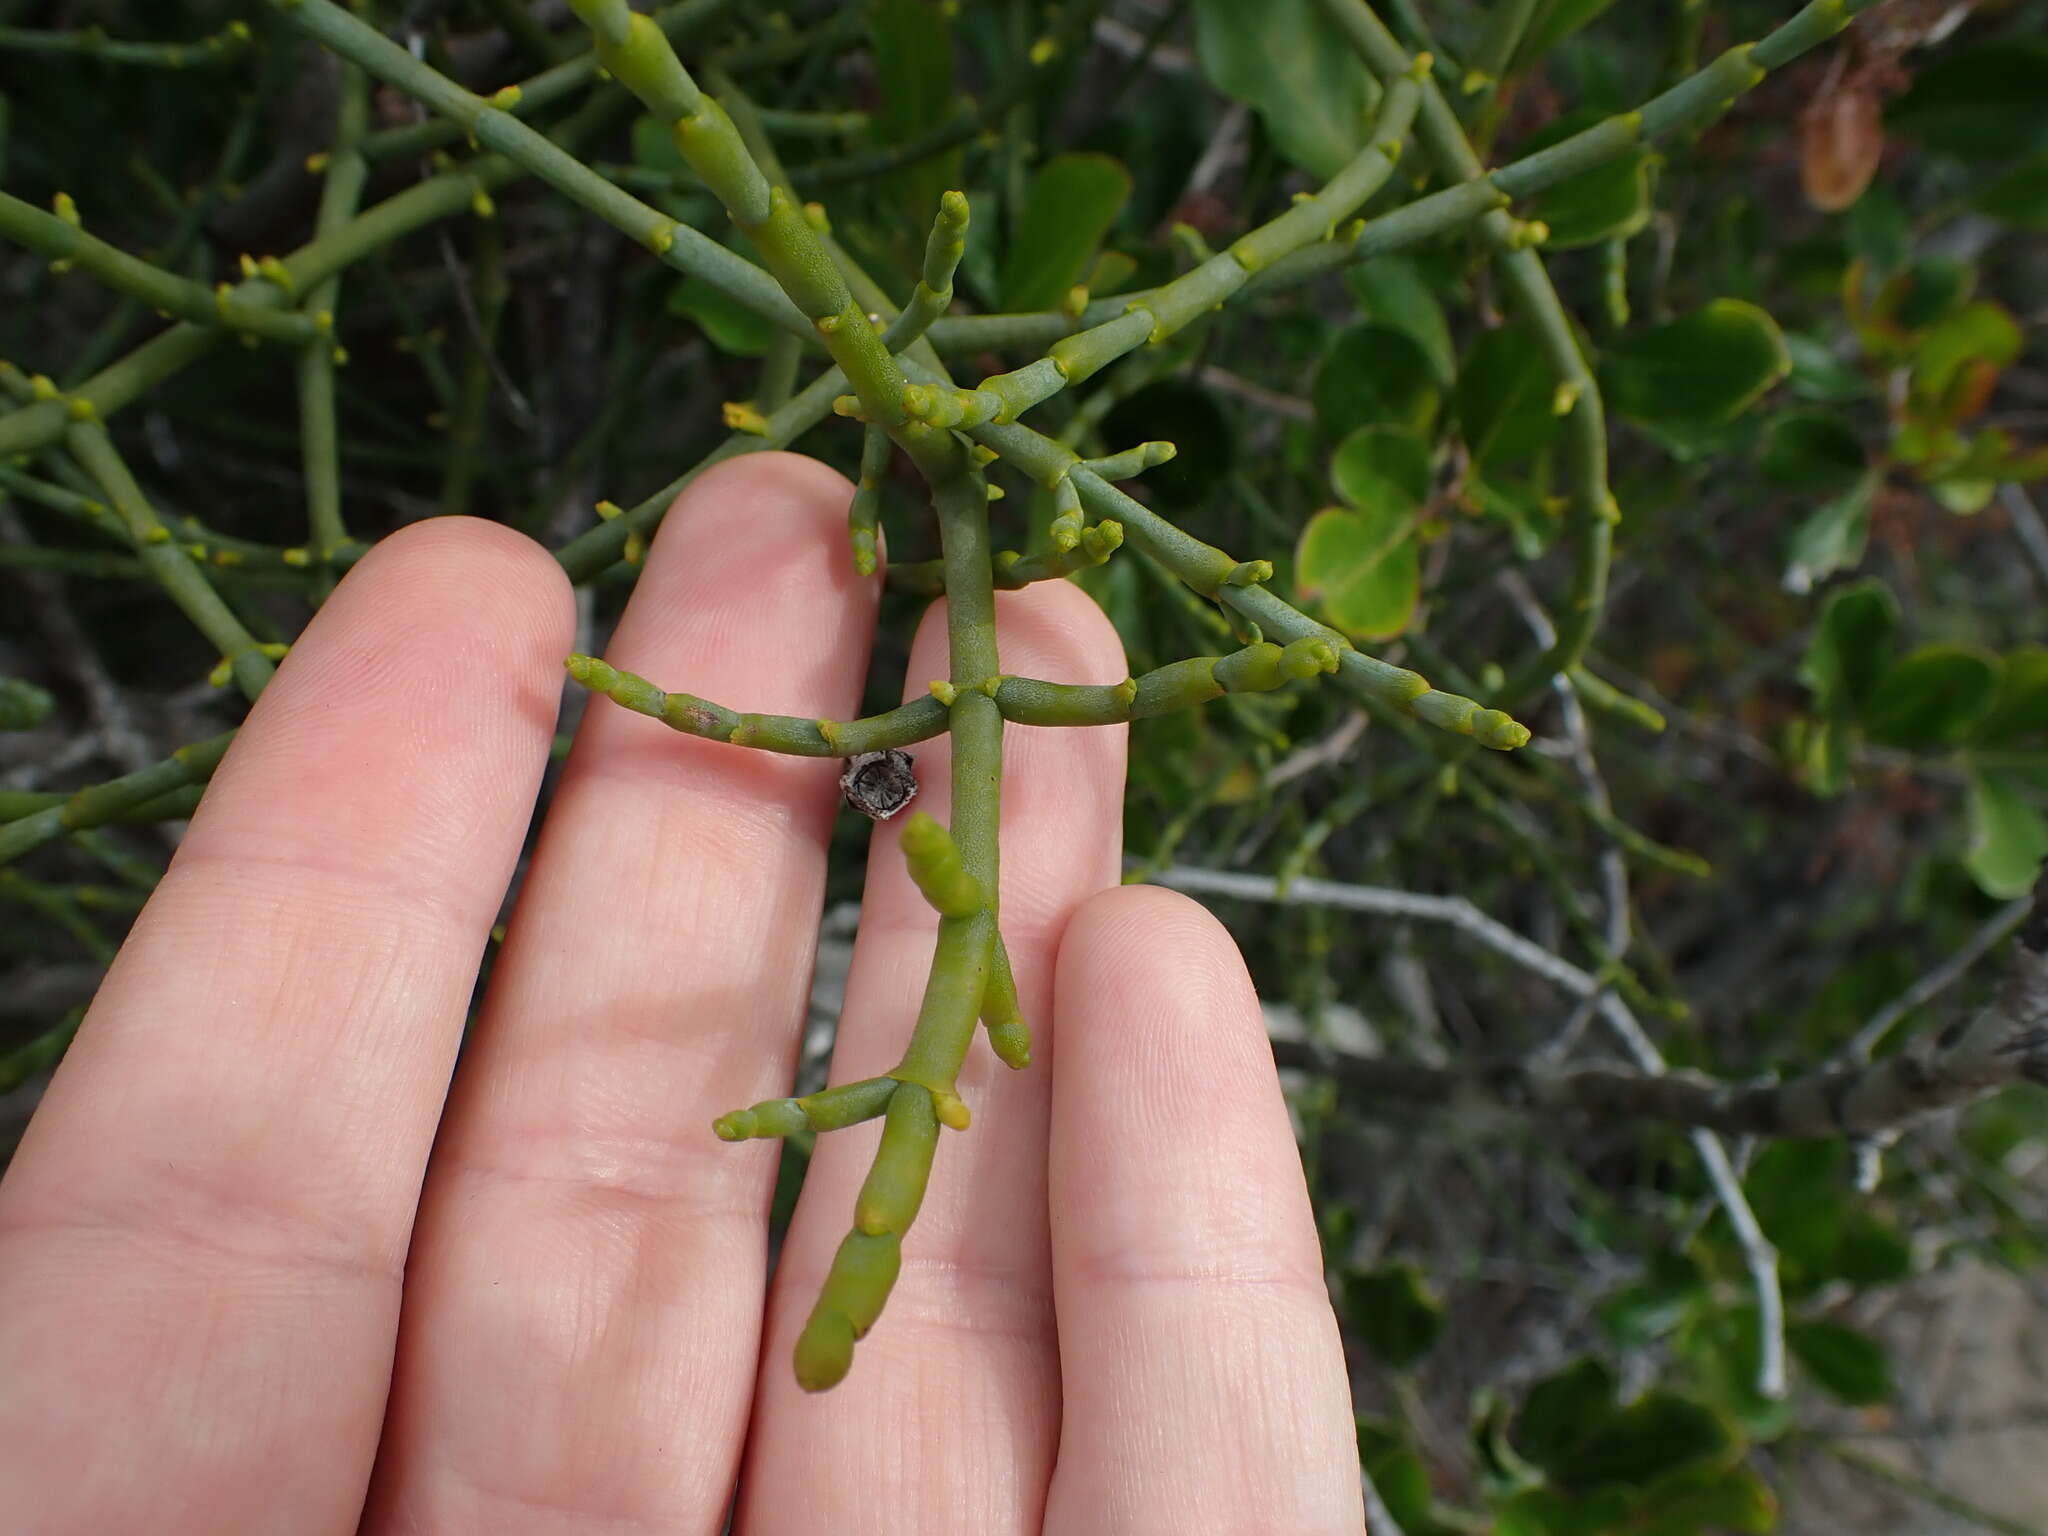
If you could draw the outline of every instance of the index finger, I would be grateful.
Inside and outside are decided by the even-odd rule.
[[[562,573],[535,544],[492,524],[445,518],[394,535],[369,552],[314,619],[243,726],[172,866],[123,947],[0,1188],[0,1479],[20,1529],[175,1532],[267,1529],[286,1500],[303,1530],[354,1531],[381,1423],[413,1212],[480,957],[525,832],[556,716],[571,607]]]

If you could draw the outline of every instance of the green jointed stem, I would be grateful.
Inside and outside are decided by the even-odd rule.
[[[213,588],[188,547],[178,544],[132,477],[106,430],[88,415],[74,412],[65,433],[65,444],[84,471],[99,485],[124,536],[131,542],[140,561],[176,605],[217,649],[246,697],[254,699],[275,670],[260,645]],[[9,364],[0,363],[0,391],[22,398],[47,398],[57,393],[47,379],[28,380]]]
[[[879,526],[880,488],[889,463],[891,440],[880,427],[870,426],[865,428],[856,491],[849,507],[849,535],[856,571],[863,576],[874,574],[878,563],[877,541]]]
[[[882,1115],[899,1084],[891,1077],[877,1077],[828,1088],[807,1097],[770,1100],[718,1117],[713,1126],[715,1134],[727,1141],[790,1136],[807,1129],[814,1132],[837,1130]]]
[[[1365,148],[1319,191],[1174,281],[1128,301],[1119,317],[1060,339],[1044,357],[1023,368],[987,378],[972,390],[913,389],[910,411],[933,426],[970,427],[986,422],[1006,423],[1073,383],[1079,383],[1143,344],[1161,345],[1199,316],[1221,305],[1255,273],[1293,251],[1331,236],[1338,225],[1383,185],[1397,162],[1420,98],[1414,79],[1399,79],[1386,91]]]
[[[296,366],[309,543],[326,562],[348,545],[348,536],[342,514],[335,395],[336,344],[324,335],[301,349]],[[342,64],[334,144],[328,154],[327,171],[316,220],[315,239],[330,236],[354,217],[368,176],[368,165],[359,149],[369,118],[369,79],[361,70]],[[339,273],[322,279],[308,292],[307,307],[313,314],[331,316],[339,300]]]
[[[907,306],[886,329],[882,342],[891,353],[900,352],[924,335],[932,323],[945,313],[953,300],[953,279],[965,248],[965,237],[969,222],[969,204],[964,194],[958,191],[944,192],[927,244],[921,275]]]
[[[70,832],[117,822],[164,796],[188,787],[208,782],[235,735],[232,731],[176,750],[169,758],[116,779],[82,789],[57,804],[49,805],[0,826],[0,865],[5,865],[34,848]]]
[[[248,51],[253,39],[247,23],[237,20],[213,35],[188,43],[135,42],[111,39],[97,25],[62,31],[0,27],[0,52],[23,52],[83,57],[106,63],[171,68],[204,67],[232,62]]]
[[[788,716],[738,713],[693,695],[666,692],[644,679],[586,655],[571,655],[566,664],[571,676],[579,683],[633,711],[658,719],[673,729],[706,739],[800,756],[841,757],[905,746],[940,735],[947,729],[947,708],[932,697],[920,698],[879,715],[842,722]]]
[[[1083,529],[1075,546],[1026,556],[1014,550],[1002,550],[995,556],[994,586],[999,590],[1017,590],[1038,581],[1060,578],[1104,564],[1123,543],[1123,527],[1112,520]],[[890,587],[934,597],[945,595],[943,560],[934,560],[889,568],[887,577]]]
[[[1021,1007],[1006,946],[999,933],[995,941],[990,970],[984,993],[981,1015],[992,1051],[1004,1065],[1014,1070],[1028,1069],[1031,1057],[1031,1038]]]
[[[222,328],[273,341],[304,345],[322,333],[313,316],[240,302],[240,291],[225,284],[213,290],[129,254],[85,232],[69,197],[60,194],[58,214],[48,213],[0,191],[0,236],[59,262],[82,269],[108,285],[162,311],[208,329]]]

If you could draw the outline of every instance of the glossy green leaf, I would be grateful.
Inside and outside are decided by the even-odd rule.
[[[1867,1406],[1890,1399],[1893,1387],[1888,1357],[1880,1344],[1865,1333],[1829,1320],[1791,1321],[1786,1326],[1787,1349],[1826,1391],[1849,1406]]]
[[[874,64],[877,107],[871,119],[871,132],[877,145],[887,147],[913,142],[945,124],[956,112],[951,7],[938,0],[876,0],[869,13],[869,45]],[[921,227],[930,221],[944,192],[958,185],[962,153],[957,148],[922,159],[892,173],[886,180],[910,224]]]
[[[1375,324],[1362,324],[1341,333],[1317,372],[1312,391],[1318,424],[1332,437],[1340,437],[1365,424],[1382,424],[1426,432],[1437,411],[1439,395],[1433,369],[1421,346],[1405,331]]]
[[[776,335],[780,334],[779,328],[704,279],[695,276],[685,278],[670,293],[666,305],[671,314],[685,316],[699,325],[714,345],[730,355],[754,358],[764,356]]]
[[[1748,1467],[1709,1464],[1685,1468],[1658,1480],[1641,1497],[1626,1528],[1630,1536],[1721,1536],[1729,1531],[1758,1536],[1775,1528],[1778,1510],[1776,1499],[1767,1485]]]
[[[1431,474],[1428,447],[1414,434],[1395,427],[1367,426],[1348,434],[1332,455],[1330,480],[1336,493],[1355,510],[1413,515],[1428,498]]]
[[[1973,880],[1985,894],[1999,900],[2010,900],[2031,890],[2048,855],[2048,822],[2035,800],[2013,776],[1993,773],[1972,774],[1966,799],[1968,838],[1964,862]]]
[[[1365,318],[1383,326],[1407,332],[1427,356],[1437,383],[1448,388],[1456,375],[1456,356],[1449,326],[1440,302],[1413,262],[1402,256],[1384,256],[1347,268],[1346,276]]]
[[[1545,247],[1559,250],[1572,249],[1634,234],[1648,222],[1652,211],[1649,174],[1653,154],[1646,148],[1639,148],[1556,183],[1528,200],[1525,216],[1540,221],[1549,229]],[[1533,154],[1604,120],[1605,114],[1593,108],[1564,115],[1528,139],[1517,151],[1518,155]]]
[[[1197,47],[1205,74],[1218,89],[1256,109],[1278,149],[1296,165],[1319,179],[1327,179],[1363,147],[1377,88],[1352,46],[1316,0],[1195,0]]]
[[[1531,1387],[1515,1420],[1512,1439],[1519,1452],[1534,1464],[1554,1473],[1592,1426],[1615,1411],[1618,1383],[1612,1371],[1599,1359],[1588,1354]]]
[[[1790,369],[1790,359],[1777,325],[1765,311],[1742,300],[1718,299],[1676,320],[1617,338],[1601,357],[1600,375],[1610,403],[1617,413],[1646,424],[1684,429],[1712,426],[1732,420]]]
[[[1611,1536],[1628,1529],[1636,1500],[1626,1488],[1614,1487],[1597,1489],[1580,1496],[1545,1487],[1522,1491],[1497,1508],[1497,1522],[1491,1536]]]
[[[1736,1446],[1735,1435],[1726,1421],[1706,1404],[1667,1390],[1654,1390],[1596,1422],[1553,1468],[1556,1479],[1567,1487],[1592,1487],[1610,1483],[1644,1485],[1677,1469],[1725,1455]]]
[[[1896,599],[1882,582],[1871,579],[1840,588],[1830,595],[1816,624],[1799,674],[1813,692],[1817,709],[1826,715],[1862,713],[1891,659],[1900,613]]]
[[[1535,334],[1520,325],[1509,325],[1484,332],[1468,351],[1456,388],[1455,403],[1461,434],[1476,465],[1490,469],[1537,453],[1558,434],[1561,419],[1555,411],[1556,383]]]
[[[1413,1366],[1428,1352],[1441,1334],[1445,1315],[1442,1303],[1430,1292],[1419,1272],[1411,1265],[1402,1263],[1345,1275],[1342,1285],[1347,1326],[1383,1365],[1399,1370]]]
[[[1058,308],[1088,272],[1102,242],[1129,197],[1133,182],[1123,164],[1107,156],[1093,153],[1068,153],[1051,158],[1034,173],[1025,205],[1010,242],[999,282],[1000,306],[1009,311],[1038,311]]]
[[[1867,468],[1867,454],[1855,430],[1842,415],[1830,411],[1798,410],[1778,414],[1767,428],[1759,465],[1765,477],[1795,491],[1839,492],[1857,481]]]
[[[1873,1213],[1867,1206],[1852,1209],[1843,1222],[1834,1260],[1835,1276],[1858,1286],[1879,1286],[1893,1284],[1908,1277],[1912,1268],[1912,1245],[1896,1225]]]
[[[1840,1141],[1810,1140],[1774,1142],[1761,1150],[1744,1176],[1744,1187],[1760,1225],[1779,1251],[1789,1289],[1808,1288],[1818,1279],[1832,1275],[1837,1244],[1854,1194],[1847,1176],[1845,1149]]]
[[[1316,606],[1329,623],[1358,640],[1385,640],[1401,633],[1412,619],[1420,591],[1420,562],[1414,515],[1388,511],[1364,512],[1332,507],[1315,514],[1304,530],[1296,550],[1296,581],[1302,597]]]
[[[1935,644],[1919,648],[1893,662],[1876,683],[1863,713],[1864,728],[1873,739],[1888,745],[1919,749],[1960,742],[1991,709],[1999,692],[2001,667],[1998,656],[1963,646]]]
[[[2031,155],[1987,185],[1972,198],[1972,205],[1980,212],[2020,228],[2035,230],[2048,230],[2048,149]]]
[[[2048,38],[2008,36],[1955,52],[1916,71],[1912,86],[1892,103],[1886,114],[1887,127],[1927,146],[1967,158],[1998,159],[2048,148],[2048,93],[2041,84],[2048,76]]]
[[[2048,731],[2048,650],[2038,645],[2020,646],[2004,655],[1999,694],[1991,710],[1978,724],[1971,739],[1985,745],[2008,745]]]
[[[1815,507],[1795,528],[1788,543],[1784,585],[1788,591],[1803,595],[1834,572],[1853,569],[1861,562],[1867,543],[1871,510],[1880,477],[1868,473],[1846,490]]]

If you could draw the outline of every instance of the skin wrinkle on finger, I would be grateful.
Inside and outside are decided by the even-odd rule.
[[[825,1528],[850,1532],[1033,1531],[1057,1443],[1059,1379],[1052,1330],[1044,1185],[1044,1127],[1053,1041],[1050,1006],[1053,947],[1070,910],[1119,876],[1124,728],[1065,730],[1009,726],[1004,733],[1002,925],[1034,1043],[1033,1066],[1017,1074],[997,1064],[982,1038],[971,1049],[957,1086],[974,1114],[969,1131],[943,1134],[923,1208],[905,1243],[903,1269],[882,1318],[860,1347],[851,1376],[822,1399],[803,1394],[788,1377],[789,1350],[841,1236],[879,1134],[870,1126],[820,1137],[777,1276],[737,1528],[745,1536]],[[881,824],[871,850],[867,888],[831,1078],[838,1082],[887,1070],[902,1053],[930,963],[937,919],[908,876],[893,824]],[[1128,671],[1119,640],[1093,600],[1071,583],[1051,582],[996,598],[1003,669],[1092,683],[1121,681]],[[913,749],[921,790],[917,806],[944,821],[950,809],[950,746],[943,736]],[[906,673],[906,696],[946,673],[944,605],[925,615]],[[884,1467],[915,1498],[885,1508],[866,1496]]]
[[[177,859],[138,920],[0,1190],[1,1482],[67,1502],[9,1510],[30,1529],[197,1531],[275,1528],[279,1488],[289,1486],[298,1530],[353,1530],[378,1433],[414,1204],[480,955],[537,788],[558,696],[554,665],[570,630],[567,584],[539,547],[498,527],[454,518],[398,533],[357,565],[285,661],[213,782]],[[468,582],[488,601],[451,608],[444,593]],[[34,1480],[9,1469],[16,1457],[34,1461]],[[447,663],[421,671],[422,650]]]
[[[1066,1048],[1055,1065],[1051,1167],[1060,1348],[1075,1367],[1066,1373],[1066,1425],[1045,1524],[1047,1533],[1359,1533],[1363,1528],[1348,1382],[1307,1191],[1256,997],[1235,946],[1217,920],[1185,896],[1137,886],[1096,896],[1068,928],[1055,985]],[[1201,1126],[1203,1156],[1161,1156]]]
[[[726,1146],[709,1131],[714,1114],[788,1088],[805,1008],[839,765],[781,758],[681,735],[603,702],[587,711],[544,829],[453,1099],[414,1247],[397,1375],[366,1531],[718,1530],[731,1491],[755,1364],[776,1148]],[[666,517],[608,652],[615,664],[746,709],[841,717],[856,711],[879,582],[853,574],[844,543],[848,484],[823,465],[790,455],[760,453],[698,478]]]

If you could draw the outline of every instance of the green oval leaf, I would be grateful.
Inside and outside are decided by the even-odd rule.
[[[1296,550],[1296,581],[1303,599],[1315,603],[1328,621],[1355,639],[1377,641],[1399,635],[1411,621],[1420,593],[1420,562],[1413,514],[1356,511],[1332,507],[1315,514],[1304,530]]]
[[[1569,1487],[1589,1488],[1614,1483],[1642,1486],[1681,1468],[1722,1457],[1736,1447],[1735,1434],[1725,1419],[1703,1403],[1669,1391],[1654,1390],[1597,1423],[1554,1468],[1558,1481]]]
[[[1049,160],[1034,174],[1023,210],[1009,244],[999,284],[1001,309],[1030,312],[1057,309],[1088,271],[1103,240],[1128,199],[1133,184],[1129,173],[1118,160],[1097,153],[1068,153]]]
[[[1294,164],[1320,179],[1328,179],[1365,144],[1369,115],[1379,92],[1354,49],[1317,0],[1196,0],[1197,47],[1205,75],[1219,90],[1257,110],[1276,146]]]
[[[1402,256],[1383,256],[1347,268],[1346,278],[1367,320],[1408,333],[1430,362],[1437,384],[1448,388],[1456,374],[1456,355],[1448,323],[1436,295],[1413,262]]]
[[[1455,398],[1460,431],[1476,464],[1486,470],[1535,454],[1548,444],[1558,432],[1561,419],[1554,410],[1556,385],[1539,342],[1525,326],[1509,325],[1485,332],[1470,348],[1459,376]]]
[[[1333,488],[1353,509],[1370,512],[1390,512],[1411,517],[1428,498],[1431,473],[1428,447],[1417,436],[1399,428],[1367,425],[1349,434],[1334,452],[1329,472]]]
[[[1991,709],[1999,692],[2001,667],[1998,656],[1968,647],[1936,644],[1922,647],[1894,661],[1879,678],[1863,711],[1863,726],[1874,741],[1905,748],[1924,748],[1960,742]]]
[[[1871,578],[1838,588],[1830,594],[1815,628],[1800,673],[1824,712],[1860,711],[1868,701],[1880,675],[1890,663],[1900,616],[1899,604],[1884,582]]]
[[[1412,1265],[1402,1263],[1345,1275],[1343,1289],[1347,1323],[1378,1360],[1392,1369],[1405,1369],[1418,1361],[1435,1344],[1444,1324],[1444,1309]]]
[[[2041,871],[2043,859],[2048,857],[2048,822],[2015,779],[2005,775],[1984,773],[1971,776],[1966,802],[1968,841],[1963,864],[1982,892],[1996,900],[2010,900],[2030,891]]]
[[[2005,654],[1998,697],[1990,712],[1980,721],[1972,739],[1981,745],[2008,744],[2048,730],[2048,650],[2038,646],[2021,646]]]
[[[1778,326],[1765,311],[1748,302],[1723,298],[1672,321],[1618,338],[1601,357],[1600,376],[1611,406],[1619,414],[1648,425],[1678,429],[1710,427],[1731,421],[1790,369],[1790,359]]]
[[[1787,1348],[1825,1390],[1849,1406],[1867,1406],[1888,1400],[1894,1392],[1888,1357],[1876,1340],[1857,1330],[1827,1320],[1791,1321],[1786,1328]]]
[[[1377,324],[1362,324],[1341,332],[1318,371],[1311,391],[1319,425],[1333,437],[1341,437],[1359,426],[1378,423],[1425,432],[1434,418],[1440,400],[1433,368],[1419,344],[1405,331]]]
[[[1803,595],[1829,575],[1859,565],[1866,548],[1871,510],[1879,480],[1875,474],[1867,474],[1848,490],[1816,507],[1794,530],[1787,549],[1787,561],[1783,584],[1788,591]]]
[[[1846,419],[1833,411],[1797,410],[1775,416],[1767,429],[1759,464],[1765,477],[1780,485],[1799,490],[1829,492],[1842,490],[1855,482],[1867,468],[1867,456],[1860,439]]]
[[[670,313],[687,317],[700,326],[712,344],[730,355],[758,358],[766,354],[779,328],[702,277],[687,277],[670,292],[666,305]]]

